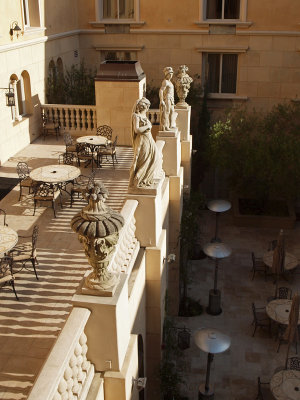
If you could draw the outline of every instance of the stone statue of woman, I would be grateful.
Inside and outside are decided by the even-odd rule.
[[[138,188],[150,186],[154,183],[154,179],[156,171],[159,167],[159,161],[157,147],[151,133],[152,125],[146,114],[150,106],[149,100],[143,97],[137,101],[133,109],[132,118],[132,135],[134,155],[134,159],[130,171],[129,187],[134,187]]]

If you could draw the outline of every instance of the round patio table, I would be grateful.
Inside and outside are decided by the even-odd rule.
[[[0,225],[0,256],[2,256],[14,247],[18,241],[18,234],[12,229],[4,225]]]
[[[270,382],[270,388],[276,400],[300,400],[300,371],[292,370],[282,370],[273,375]]]
[[[287,252],[285,254],[284,265],[284,269],[287,270],[291,270],[297,267],[298,263],[298,261],[296,257],[292,254]],[[263,261],[267,266],[271,268],[272,267],[273,257],[274,251],[272,250],[273,251],[269,251],[263,255]]]
[[[96,156],[95,160],[97,167],[101,167],[101,155],[100,157],[97,151],[97,148],[101,147],[105,147],[112,142],[105,137],[100,135],[92,135],[90,136],[83,136],[76,139],[77,143],[80,143],[88,145],[90,149],[93,154],[92,164],[92,168],[93,170],[94,152]]]
[[[289,316],[291,308],[292,300],[284,299],[277,299],[269,302],[266,307],[266,312],[270,318],[278,323],[288,325],[289,321]],[[299,315],[298,324],[300,324],[300,312],[299,310]]]
[[[69,165],[50,165],[46,166],[40,167],[30,171],[30,178],[36,181],[41,182],[52,184],[57,184],[72,181],[78,177],[81,173],[80,169],[77,167]]]
[[[106,138],[106,137],[98,135],[92,135],[90,136],[83,136],[76,139],[77,143],[84,143],[94,147],[99,146],[105,146],[110,143],[112,142]]]

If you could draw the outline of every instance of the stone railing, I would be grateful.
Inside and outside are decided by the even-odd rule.
[[[51,352],[29,395],[28,400],[86,400],[94,375],[94,366],[88,361],[86,356],[88,348],[87,345],[87,338],[84,332],[85,327],[91,313],[88,309],[75,307],[72,311]]]
[[[136,225],[135,224],[135,218],[134,214],[136,210],[138,203],[136,200],[127,200],[124,205],[121,211],[121,215],[124,217],[125,223],[120,232],[119,238],[118,242],[116,246],[116,250],[110,262],[110,267],[112,271],[119,272],[124,272],[130,274],[140,247],[139,243],[135,236]]]
[[[160,110],[158,109],[151,109],[147,112],[147,116],[152,124],[153,125],[159,125],[160,121],[159,122],[160,116]]]
[[[96,132],[97,125],[96,112],[96,106],[82,105],[71,105],[49,104],[41,105],[41,112],[45,114],[49,121],[58,121],[61,127],[75,134],[77,133],[81,135],[86,132],[92,134]]]

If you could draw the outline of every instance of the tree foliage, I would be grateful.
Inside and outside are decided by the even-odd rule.
[[[58,71],[57,68],[52,68],[49,72],[48,79],[47,77],[46,94],[48,103],[53,104],[91,105],[95,105],[95,94],[94,79],[96,74],[96,70],[88,69],[83,60],[79,65],[73,65],[69,68],[66,69],[64,74]]]
[[[238,193],[251,197],[257,197],[263,200],[270,198],[285,199],[295,199],[300,190],[300,165],[299,161],[300,149],[300,107],[297,103],[277,104],[269,113],[262,113],[255,111],[249,112],[242,108],[228,112],[225,122],[219,121],[212,126],[209,138],[210,159],[213,166],[218,167],[229,172],[229,182],[231,189]]]

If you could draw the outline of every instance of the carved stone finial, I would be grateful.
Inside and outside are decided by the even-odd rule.
[[[124,219],[119,213],[111,209],[105,205],[105,201],[108,196],[108,192],[102,183],[92,183],[84,190],[83,195],[88,202],[88,205],[72,218],[71,225],[72,229],[78,234],[79,240],[83,243],[86,257],[94,270],[85,278],[85,288],[95,290],[101,295],[105,295],[105,291],[112,292],[119,281],[119,276],[108,271],[108,266],[119,238],[119,232],[124,224]]]
[[[193,81],[193,79],[187,74],[188,68],[186,65],[181,65],[178,70],[176,74],[175,84],[176,90],[179,100],[179,102],[175,105],[178,107],[185,108],[189,107],[185,100],[189,92],[190,86]]]

